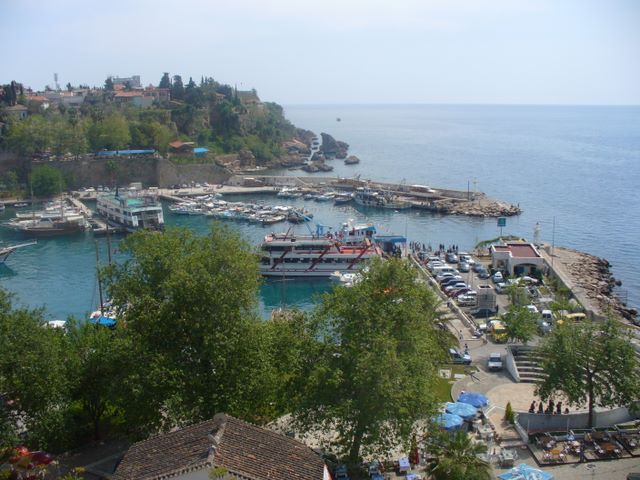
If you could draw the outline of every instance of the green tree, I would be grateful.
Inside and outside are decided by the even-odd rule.
[[[457,431],[453,433],[438,431],[436,426],[428,438],[428,451],[436,457],[431,469],[431,473],[436,480],[488,480],[492,478],[490,464],[479,457],[479,455],[488,452],[485,444],[474,443],[465,431]]]
[[[159,83],[159,88],[171,88],[171,81],[168,72],[164,72],[162,77]]]
[[[305,390],[301,395],[297,418],[305,428],[337,431],[337,446],[353,465],[357,463],[362,452],[371,453],[382,452],[402,441],[406,443],[414,432],[415,422],[432,414],[436,407],[433,392],[437,362],[443,360],[443,353],[437,346],[435,326],[437,300],[432,290],[416,281],[416,271],[407,261],[398,259],[391,259],[385,262],[373,262],[361,281],[352,288],[339,287],[324,295],[314,314],[317,325],[317,337],[322,339],[323,347],[312,361]]]
[[[503,317],[509,341],[519,341],[525,344],[529,342],[536,335],[538,327],[537,321],[538,317],[536,314],[530,311],[526,307],[510,305]]]
[[[547,336],[539,348],[539,352],[543,359],[542,366],[546,376],[543,382],[537,385],[537,393],[543,400],[561,393],[571,405],[588,406],[589,414],[589,426],[593,426],[593,415],[594,407],[612,407],[630,404],[640,396],[640,383],[638,379],[638,364],[633,347],[629,341],[628,336],[615,319],[609,318],[602,322],[587,321],[576,324],[567,322],[556,326],[551,334]]]
[[[2,175],[2,182],[4,185],[5,190],[10,192],[15,191],[18,187],[18,177],[15,171],[9,170]]]
[[[114,89],[114,85],[112,77],[107,77],[104,84],[104,89],[107,91],[113,91]]]
[[[27,444],[41,448],[60,450],[68,447],[69,414],[68,403],[70,385],[69,378],[70,371],[65,367],[68,351],[68,341],[63,332],[58,329],[46,328],[42,310],[31,310],[13,307],[10,295],[0,289],[0,389],[5,399],[11,401],[10,417],[6,421],[4,432],[5,438],[0,438],[0,444],[11,439],[13,430],[20,422],[27,431]]]
[[[131,257],[126,262],[108,267],[106,274],[108,288],[115,306],[123,313],[120,321],[125,325],[133,360],[127,369],[130,373],[120,385],[128,391],[125,417],[130,424],[138,425],[147,432],[161,427],[211,418],[216,412],[223,411],[249,419],[265,397],[261,390],[259,344],[255,337],[257,320],[255,309],[259,278],[256,259],[246,243],[228,229],[215,224],[208,236],[200,237],[185,229],[169,229],[162,235],[152,232],[138,232],[120,243],[120,249]]]
[[[34,115],[20,121],[12,119],[9,123],[6,138],[7,146],[9,150],[25,156],[31,155],[48,151],[52,145],[53,137],[51,123],[42,116],[38,115]]]
[[[94,121],[88,129],[87,134],[90,144],[94,151],[97,151],[105,149],[110,150],[115,150],[122,149],[131,143],[131,136],[129,128],[129,124],[125,117],[120,113],[114,112],[102,119]]]
[[[33,194],[40,197],[49,197],[57,194],[63,191],[65,182],[61,171],[53,167],[46,165],[41,165],[33,169],[30,177]]]
[[[178,100],[184,100],[185,91],[181,76],[176,74],[173,78],[173,83],[171,87],[171,98]]]

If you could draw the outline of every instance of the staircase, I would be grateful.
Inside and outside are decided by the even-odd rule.
[[[536,352],[534,347],[526,346],[514,346],[510,348],[513,356],[518,373],[520,383],[538,383],[545,379],[545,375],[540,365],[541,361],[541,357]]]

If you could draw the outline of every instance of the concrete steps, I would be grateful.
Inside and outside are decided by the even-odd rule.
[[[539,383],[544,380],[545,376],[544,372],[541,366],[542,357],[537,353],[534,347],[524,346],[518,346],[512,349],[512,353],[521,383]]]

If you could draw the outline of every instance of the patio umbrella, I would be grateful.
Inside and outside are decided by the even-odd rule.
[[[502,480],[551,480],[555,477],[551,473],[535,468],[523,463],[523,464],[518,465],[510,470],[499,475],[498,478]]]
[[[432,420],[446,430],[453,430],[458,428],[462,425],[464,421],[461,416],[448,413],[443,413],[433,417]]]
[[[474,417],[477,413],[477,408],[472,405],[468,403],[458,402],[452,403],[450,402],[446,404],[446,412],[451,414],[458,415],[464,419],[468,419]]]
[[[107,327],[111,328],[116,326],[117,321],[113,318],[105,316],[101,316],[97,318],[91,318],[90,321],[92,324],[96,324]]]
[[[481,393],[475,392],[466,392],[459,395],[458,402],[466,403],[478,408],[482,407],[487,406],[489,402],[487,397]]]

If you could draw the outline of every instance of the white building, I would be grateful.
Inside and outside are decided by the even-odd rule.
[[[509,275],[514,275],[518,276],[531,274],[536,270],[542,270],[544,266],[544,260],[534,245],[530,243],[520,242],[509,242],[504,245],[491,245],[492,268],[505,272]]]

